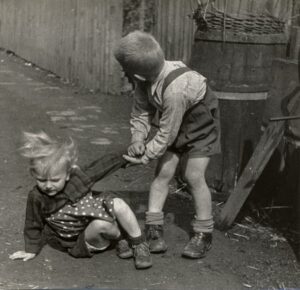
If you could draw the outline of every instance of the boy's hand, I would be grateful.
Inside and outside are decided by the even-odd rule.
[[[143,164],[145,165],[149,163],[150,161],[150,159],[144,155],[140,158],[132,157],[127,155],[123,155],[123,158],[133,164],[139,165],[137,164]]]
[[[18,251],[14,253],[9,256],[10,259],[14,260],[18,259],[22,259],[23,261],[27,261],[32,259],[35,258],[36,254],[32,253],[28,253],[24,251]]]
[[[128,147],[128,156],[133,157],[142,156],[144,154],[145,150],[145,146],[143,142],[142,141],[138,141],[133,143]]]

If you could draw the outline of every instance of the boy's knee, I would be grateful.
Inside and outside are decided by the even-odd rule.
[[[190,187],[198,187],[204,184],[206,184],[205,175],[198,172],[191,172],[188,174],[184,175],[184,179]]]
[[[89,225],[89,229],[90,227],[94,232],[101,233],[105,233],[109,231],[111,229],[112,225],[111,223],[103,220],[101,220],[95,219],[97,220],[93,220]]]
[[[123,212],[128,209],[128,205],[127,204],[123,199],[119,198],[114,198],[114,210],[116,214]]]

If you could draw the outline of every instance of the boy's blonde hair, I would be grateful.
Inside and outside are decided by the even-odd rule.
[[[161,70],[164,63],[164,54],[162,50],[160,45],[152,35],[148,33],[136,30],[128,34],[120,40],[114,52],[115,57],[124,69],[125,71],[136,74],[149,75],[158,75]]]
[[[30,162],[30,170],[34,172],[37,168],[41,174],[46,175],[54,168],[65,168],[68,173],[72,166],[76,164],[78,158],[78,154],[76,146],[71,138],[69,142],[63,141],[59,142],[59,141],[50,137],[44,132],[34,133],[24,132],[24,145],[19,149],[23,157],[29,158]]]

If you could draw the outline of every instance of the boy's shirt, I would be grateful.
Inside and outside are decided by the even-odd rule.
[[[162,88],[165,79],[170,72],[178,68],[186,66],[183,62],[177,61],[165,61],[165,64],[156,81],[150,85],[146,83],[138,82],[135,94],[130,123],[131,123],[132,142],[139,141],[143,142],[147,139],[151,126],[151,122],[157,110],[161,113],[158,130],[155,136],[147,144],[145,154],[149,159],[155,159],[163,155],[166,150],[175,140],[178,134],[185,112],[203,99],[206,92],[206,78],[194,71],[187,72],[181,75],[169,85],[165,91],[164,95],[162,95]]]
[[[50,197],[43,193],[35,186],[30,192],[28,196],[27,202],[25,224],[24,231],[25,247],[25,251],[31,253],[39,253],[39,252],[43,246],[42,232],[46,223],[45,218],[58,210],[68,203],[72,204],[76,202],[88,193],[96,182],[120,168],[126,165],[127,161],[123,159],[122,154],[107,154],[88,165],[82,170],[78,167],[73,168],[71,174],[70,179],[67,183],[63,191],[52,197]]]

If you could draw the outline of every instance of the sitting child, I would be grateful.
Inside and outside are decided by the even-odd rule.
[[[91,188],[95,182],[126,164],[121,155],[109,154],[95,161],[83,170],[76,165],[77,157],[77,151],[73,142],[58,142],[42,132],[38,134],[24,133],[25,144],[22,148],[22,155],[30,160],[30,173],[36,181],[36,185],[29,193],[27,203],[25,226],[24,231],[25,251],[18,251],[9,256],[11,260],[22,259],[26,261],[34,258],[41,250],[44,245],[48,244],[56,249],[67,252],[74,257],[89,257],[108,248],[111,241],[117,241],[117,251],[120,258],[134,257],[136,269],[142,269],[151,267],[152,263],[148,245],[142,233],[136,218],[130,207],[113,193],[109,192],[92,193]],[[122,231],[126,233],[132,249],[122,235]]]

